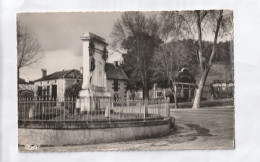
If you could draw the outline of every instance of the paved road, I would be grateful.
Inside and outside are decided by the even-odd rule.
[[[121,142],[102,144],[75,146],[47,147],[40,147],[37,151],[97,151],[95,150],[103,151],[116,150],[120,151],[125,150],[158,150],[181,149],[229,149],[233,148],[234,144],[233,140],[234,138],[234,107],[228,107],[224,108],[206,108],[197,110],[185,109],[172,110],[171,115],[175,117],[176,121],[176,130],[172,131],[168,136],[159,138],[140,140],[135,141]],[[22,148],[19,149],[23,150]]]

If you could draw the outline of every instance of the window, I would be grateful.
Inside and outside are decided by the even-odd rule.
[[[47,89],[47,100],[49,100],[50,90],[50,86],[48,84]]]
[[[114,80],[114,91],[118,91],[118,80]]]
[[[43,87],[39,86],[37,92],[38,92],[38,96],[41,97],[42,95],[42,88]]]
[[[157,97],[163,97],[163,93],[161,92],[157,92]]]
[[[51,98],[55,100],[56,100],[57,96],[57,85],[52,85],[52,91],[51,95],[52,93]]]

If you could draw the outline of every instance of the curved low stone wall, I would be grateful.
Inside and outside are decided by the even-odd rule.
[[[35,128],[26,127],[26,126],[18,128],[18,145],[26,145],[28,144],[33,145],[50,146],[73,145],[93,144],[100,143],[114,142],[132,140],[155,137],[164,136],[168,134],[170,130],[169,125],[169,120],[158,120],[154,121],[153,120],[149,121],[136,121],[126,122],[102,123],[91,123],[91,126],[86,127],[87,123],[79,123],[86,125],[80,128],[78,124],[76,127],[71,126],[64,129],[50,128],[42,127],[37,124],[38,126],[35,130]]]

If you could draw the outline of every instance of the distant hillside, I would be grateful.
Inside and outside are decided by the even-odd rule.
[[[205,86],[206,85],[208,85],[212,83],[217,80],[221,82],[232,81],[233,83],[234,79],[234,72],[233,65],[228,65],[221,63],[216,63],[215,65],[214,63],[210,70],[207,78]],[[191,70],[192,75],[195,77],[196,83],[198,83],[200,79],[201,75],[200,71],[199,66],[197,68],[193,68],[193,70]]]

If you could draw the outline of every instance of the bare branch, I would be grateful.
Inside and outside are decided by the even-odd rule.
[[[43,52],[40,44],[38,40],[36,35],[30,31],[27,27],[25,27],[19,22],[17,22],[17,64],[18,78],[19,76],[19,72],[20,68],[31,65],[32,64],[36,62],[43,57]]]

